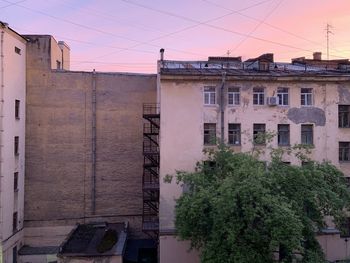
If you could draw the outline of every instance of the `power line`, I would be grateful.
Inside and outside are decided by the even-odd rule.
[[[247,34],[250,36],[267,20],[272,14],[280,5],[283,1],[284,0],[280,0],[274,8],[265,16],[263,20],[259,21],[259,23],[255,26],[253,30],[252,30]],[[232,50],[232,52],[233,52],[239,48],[248,38],[249,37],[246,37],[236,45]]]
[[[265,25],[269,27],[279,31],[290,35],[300,39],[306,41],[315,45],[318,45],[324,47],[324,46],[322,43],[314,41],[296,34],[292,32],[286,30],[282,28],[269,23],[251,16],[245,14],[240,12],[238,12],[239,15],[247,18],[253,20],[260,22]],[[230,11],[231,9],[222,5],[221,5],[209,0],[201,0],[204,2],[208,3],[212,5],[220,8],[226,10]],[[342,51],[335,49],[331,49],[334,51],[339,53],[343,53]],[[331,55],[331,56],[341,58],[347,58],[345,57],[335,55]]]
[[[27,1],[28,0],[23,0],[13,3],[0,7],[0,9],[4,9],[8,7],[10,7],[17,4]]]
[[[312,50],[296,47],[291,45],[278,42],[258,37],[253,36],[249,36],[248,34],[232,30],[206,23],[198,21],[194,19],[190,18],[180,15],[174,14],[170,12],[151,7],[140,4],[127,0],[121,0],[121,1],[150,10],[156,12],[164,14],[170,16],[180,18],[184,20],[189,21],[195,23],[201,23],[206,26],[215,29],[229,33],[246,37],[250,38],[264,42],[290,48],[301,50],[309,52],[312,52]]]
[[[203,25],[207,23],[213,22],[235,13],[241,12],[257,6],[265,3],[268,2],[273,1],[271,0],[266,0],[259,2],[247,7],[241,9],[237,11],[235,10],[231,10],[231,12],[221,16],[211,19],[202,22],[198,22],[193,25],[189,26],[186,27],[158,37],[152,39],[144,43],[154,42],[152,41],[154,41],[182,32],[192,29],[198,26]],[[118,52],[113,52],[97,57],[96,57],[93,59],[97,59],[112,55]],[[142,44],[137,44],[135,45],[123,50],[127,50],[132,49]]]
[[[114,33],[109,32],[85,25],[77,23],[73,21],[59,17],[37,10],[15,3],[11,2],[7,0],[1,0],[3,1],[17,6],[32,12],[40,14],[51,18],[58,21],[68,23],[84,29],[97,32],[103,34],[112,36],[116,38],[125,40],[138,43],[144,45],[144,44],[155,47],[160,48],[161,46],[156,45],[130,38],[114,34]],[[193,55],[202,55],[197,53],[171,48],[168,47],[169,50],[172,50],[177,52],[190,54]],[[126,50],[129,48],[122,48],[122,50]]]

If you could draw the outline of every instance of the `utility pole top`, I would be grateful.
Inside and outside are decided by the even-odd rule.
[[[326,31],[327,45],[327,60],[329,60],[329,34],[333,34],[334,33],[330,30],[334,27],[331,24],[327,23],[325,30]]]

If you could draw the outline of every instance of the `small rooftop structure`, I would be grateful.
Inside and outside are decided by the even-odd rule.
[[[126,244],[128,227],[128,223],[92,223],[90,224],[78,224],[72,231],[68,237],[59,248],[58,258],[63,260],[65,262],[69,262],[70,258],[72,260],[83,257],[88,261],[94,262],[94,259],[99,258],[113,258],[113,262],[118,262],[122,259]]]

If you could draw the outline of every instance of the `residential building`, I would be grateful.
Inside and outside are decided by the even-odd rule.
[[[349,127],[350,101],[350,74],[348,60],[322,61],[319,57],[301,62],[295,60],[291,63],[278,63],[274,61],[273,54],[265,54],[259,57],[242,62],[240,58],[231,59],[219,58],[203,61],[169,61],[164,59],[159,61],[158,86],[160,109],[160,209],[159,215],[160,227],[160,262],[200,262],[196,251],[189,252],[189,243],[176,240],[174,222],[174,209],[175,201],[183,191],[181,186],[164,182],[164,177],[179,170],[193,171],[197,162],[206,158],[202,150],[215,147],[217,142],[225,142],[236,152],[248,152],[255,148],[262,149],[261,160],[268,162],[270,158],[267,148],[286,147],[297,144],[304,144],[312,146],[310,158],[317,161],[328,160],[342,170],[346,176],[350,177],[350,131]],[[328,260],[333,261],[346,258],[350,253],[347,243],[348,239],[342,237],[331,223],[319,240]],[[288,164],[302,165],[301,161],[294,156],[285,155],[283,161]],[[267,140],[262,136],[267,132],[275,134],[271,141]]]
[[[25,127],[26,95],[26,39],[10,28],[6,23],[0,22],[0,127],[0,253],[5,262],[17,262],[17,252],[23,244],[24,205],[25,145]]]

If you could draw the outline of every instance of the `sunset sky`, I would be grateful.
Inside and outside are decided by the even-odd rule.
[[[326,23],[332,24],[330,36],[330,59],[350,58],[350,0],[190,0],[142,0],[0,0],[0,21],[7,22],[11,28],[22,34],[40,34],[53,35],[56,40],[64,40],[71,47],[71,69],[90,71],[94,69],[98,71],[114,71],[156,73],[156,61],[159,57],[159,48],[165,48],[165,59],[178,60],[205,60],[209,56],[242,56],[243,60],[265,53],[275,53],[275,61],[289,61],[294,57],[312,57],[312,52],[321,51],[326,60]]]

